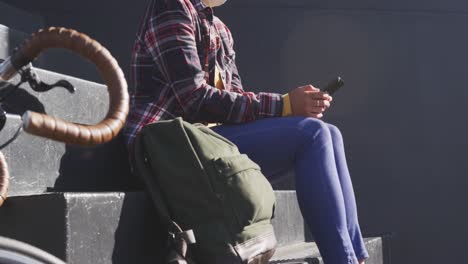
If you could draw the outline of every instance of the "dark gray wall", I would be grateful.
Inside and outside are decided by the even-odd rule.
[[[0,1],[0,12],[1,16],[0,19],[0,23],[8,27],[12,27],[19,31],[24,32],[30,33],[39,29],[44,26],[44,21],[41,15],[36,13],[32,13],[17,7],[10,5],[6,4],[5,5],[6,1]]]
[[[20,44],[27,35],[26,32],[30,33],[39,29],[44,26],[44,22],[42,17],[1,2],[0,3],[0,59],[4,59],[9,56],[9,55],[14,48]],[[15,30],[9,28],[11,25]]]
[[[436,6],[423,0],[413,4],[397,3],[387,7],[383,0],[367,6],[365,2],[340,3],[334,1],[328,5],[291,3],[291,1],[271,1],[249,8],[247,1],[238,2],[230,9],[224,8],[223,13],[237,40],[239,64],[247,87],[285,91],[303,83],[322,84],[338,73],[344,77],[346,85],[335,97],[334,106],[324,119],[341,127],[345,138],[349,164],[355,187],[362,226],[365,233],[395,232],[393,256],[394,263],[463,263],[466,246],[468,211],[466,205],[468,194],[467,164],[464,160],[464,149],[468,145],[466,119],[468,92],[465,88],[467,73],[468,17],[463,9],[468,7],[452,1],[439,2],[448,6]]]
[[[40,1],[18,0],[1,0],[0,2],[25,10],[34,16],[38,16],[43,18],[46,26],[58,26],[72,28],[87,34],[98,41],[110,50],[119,62],[124,70],[128,74],[130,58],[130,54],[136,30],[140,21],[140,17],[145,10],[147,1],[114,1],[108,0],[92,1],[88,0],[72,1],[52,0]],[[65,51],[59,50],[47,51],[44,55],[42,68],[93,81],[102,82],[94,67],[85,61]],[[5,24],[11,28],[15,29],[15,25],[3,23],[1,16],[0,18],[0,24]],[[17,22],[22,24],[20,16],[17,17]],[[0,14],[4,13],[0,8]]]
[[[349,165],[354,181],[362,226],[365,233],[395,232],[393,251],[393,263],[462,263],[465,257],[468,215],[468,180],[464,149],[468,144],[466,119],[468,92],[465,86],[468,80],[468,64],[466,48],[468,44],[468,3],[460,0],[369,1],[248,0],[231,0],[217,12],[230,27],[235,37],[240,71],[246,88],[284,92],[298,85],[309,83],[320,85],[340,73],[347,85],[335,96],[334,106],[326,115],[325,120],[338,125],[345,137]],[[128,72],[128,64],[133,37],[146,1],[49,1],[3,0],[42,15],[47,25],[61,25],[76,28],[96,38],[110,49]],[[58,61],[58,71],[92,80],[96,77],[89,68]]]

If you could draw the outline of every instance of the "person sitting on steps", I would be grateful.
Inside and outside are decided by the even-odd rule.
[[[235,62],[234,41],[228,28],[213,12],[213,7],[223,4],[226,0],[152,0],[141,23],[134,46],[132,60],[132,80],[129,91],[131,98],[130,112],[124,134],[130,148],[137,133],[147,124],[180,116],[190,122],[222,124],[211,128],[237,145],[240,150],[261,166],[263,172],[271,181],[293,168],[295,172],[297,196],[302,213],[313,235],[326,264],[362,263],[369,256],[365,248],[359,224],[354,193],[346,161],[342,137],[338,128],[319,120],[332,103],[332,97],[311,85],[295,88],[285,95],[263,92],[255,94],[244,90]]]

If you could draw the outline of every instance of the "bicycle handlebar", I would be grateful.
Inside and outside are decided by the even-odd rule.
[[[127,84],[124,75],[117,62],[112,56],[109,51],[97,42],[86,35],[70,29],[52,27],[47,29],[41,30],[32,35],[30,39],[26,40],[18,50],[0,66],[0,79],[8,79],[12,77],[12,73],[17,71],[31,62],[45,50],[51,48],[64,48],[80,55],[94,63],[104,81],[107,85],[109,94],[109,110],[104,120],[95,125],[86,125],[68,122],[58,118],[31,111],[27,111],[23,116],[23,127],[26,132],[40,136],[71,144],[86,145],[95,145],[107,142],[117,135],[123,126],[128,113],[129,103],[127,88]]]
[[[127,91],[127,83],[123,73],[117,62],[106,48],[86,35],[70,29],[52,27],[37,32],[24,42],[20,48],[14,51],[13,55],[0,64],[0,80],[6,81],[13,77],[18,71],[31,62],[44,51],[50,48],[64,48],[78,54],[94,63],[107,86],[109,95],[109,109],[105,119],[95,125],[88,125],[73,123],[54,117],[28,110],[23,116],[23,128],[26,132],[36,135],[70,144],[87,145],[95,145],[108,142],[116,136],[124,125],[129,109],[129,99]],[[9,173],[4,155],[0,152],[0,207],[6,199],[9,186]]]
[[[0,207],[2,206],[4,202],[7,198],[7,194],[9,186],[9,172],[8,170],[6,161],[4,156],[2,152],[0,152],[0,176],[1,174],[0,181]]]

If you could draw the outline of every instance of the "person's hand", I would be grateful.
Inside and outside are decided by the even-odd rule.
[[[289,96],[291,105],[292,114],[298,116],[303,116],[310,117],[319,118],[323,117],[323,112],[329,107],[332,100],[332,97],[326,93],[322,92],[316,88],[311,85],[299,87],[289,92]]]

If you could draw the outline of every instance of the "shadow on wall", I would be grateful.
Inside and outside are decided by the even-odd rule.
[[[32,95],[24,89],[20,88],[16,89],[10,85],[9,87],[4,89],[0,90],[0,97],[7,96],[3,102],[2,100],[2,106],[4,110],[8,113],[22,116],[25,112],[29,110],[34,111],[40,113],[45,113],[45,108],[43,104],[38,100],[38,98]]]
[[[59,172],[59,176],[55,182],[53,190],[62,192],[69,191],[73,191],[87,192],[96,191],[100,192],[107,191],[124,191],[141,190],[142,186],[138,179],[132,176],[128,159],[128,153],[122,137],[118,136],[117,138],[108,143],[102,145],[90,147],[84,147],[68,145],[66,147],[65,153],[62,157]]]
[[[136,195],[126,195],[124,200],[118,225],[115,235],[115,240],[114,249],[112,255],[112,263],[116,264],[139,263],[164,263],[165,249],[165,241],[168,233],[160,228],[162,226],[149,196],[145,199],[141,199],[140,194]],[[146,193],[141,193],[141,195],[146,195]]]

